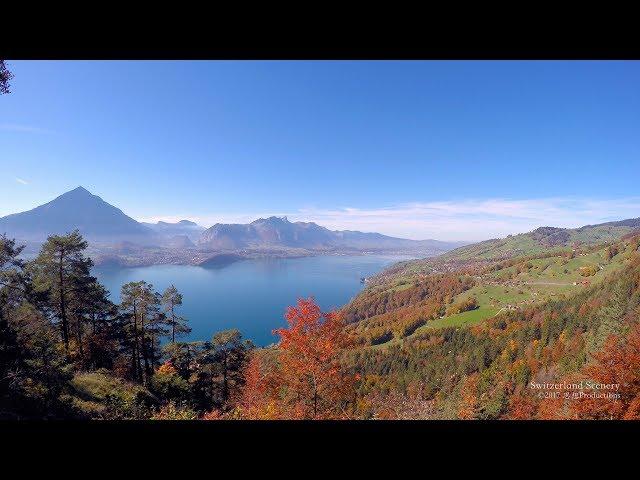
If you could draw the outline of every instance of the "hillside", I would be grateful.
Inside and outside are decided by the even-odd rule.
[[[448,253],[444,258],[467,259],[498,259],[509,258],[522,255],[530,255],[540,253],[551,248],[565,248],[614,241],[636,228],[640,228],[640,218],[616,222],[612,222],[596,225],[589,225],[574,229],[570,229],[550,227],[542,227],[527,233],[509,236],[503,239],[491,240],[471,245],[464,246]]]
[[[427,274],[452,271],[473,265],[477,267],[489,265],[497,261],[526,256],[544,255],[551,251],[566,253],[576,248],[597,245],[602,245],[618,240],[624,236],[640,229],[640,217],[614,222],[584,226],[576,229],[549,227],[541,227],[531,232],[509,236],[501,239],[492,239],[455,248],[437,257],[410,261],[400,262],[390,267],[371,280],[371,284],[382,284],[391,283]]]
[[[400,340],[428,328],[471,325],[505,311],[519,310],[532,305],[540,304],[558,297],[575,295],[589,286],[599,284],[610,274],[622,268],[633,252],[633,245],[624,240],[613,245],[584,247],[564,254],[551,250],[546,253],[500,261],[489,265],[464,267],[452,272],[427,275],[413,279],[400,279],[370,287],[343,309],[346,321],[351,324],[350,328],[359,335],[361,344],[378,345]]]
[[[367,404],[376,418],[475,418],[482,419],[637,418],[637,411],[632,403],[638,400],[638,391],[629,374],[639,367],[637,353],[640,346],[640,234],[635,234],[605,246],[585,247],[567,255],[543,254],[497,262],[489,267],[432,275],[384,290],[380,286],[369,290],[344,309],[349,331],[355,336],[357,347],[345,354],[345,363],[364,377],[358,397],[373,399]],[[606,397],[596,401],[588,397],[541,397],[531,390],[531,384],[551,383],[585,385],[584,381],[618,383],[626,390],[622,398]]]

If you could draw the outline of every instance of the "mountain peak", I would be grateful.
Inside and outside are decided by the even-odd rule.
[[[85,188],[81,186],[79,186],[68,192],[65,193],[68,194],[76,194],[89,195],[93,196],[94,195]]]
[[[286,216],[281,217],[275,216],[271,216],[267,218],[260,218],[250,223],[253,224],[265,223],[272,224],[288,224],[292,222],[289,222]]]
[[[101,199],[92,193],[82,186],[77,187],[64,193],[57,197],[50,203],[62,200],[69,200],[73,201],[84,200],[96,200]]]
[[[78,204],[79,201],[82,204],[88,204],[103,203],[104,201],[98,196],[93,194],[83,187],[79,186],[62,194],[46,204],[43,207],[59,204]]]

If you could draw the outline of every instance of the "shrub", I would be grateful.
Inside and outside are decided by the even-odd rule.
[[[479,306],[475,297],[473,297],[463,300],[452,305],[447,308],[446,313],[447,316],[457,314],[475,309]]]
[[[597,273],[597,269],[594,265],[590,265],[586,266],[580,267],[579,272],[581,276],[585,276],[586,277],[595,275]]]
[[[150,418],[153,420],[194,420],[198,418],[197,413],[192,409],[183,405],[179,405],[174,402],[167,403]]]
[[[190,398],[190,387],[188,382],[178,374],[174,368],[168,364],[163,364],[150,379],[150,390],[157,395],[162,398],[174,400],[180,400]]]

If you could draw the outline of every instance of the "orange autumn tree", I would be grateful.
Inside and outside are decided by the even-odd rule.
[[[253,419],[270,420],[286,418],[286,413],[281,410],[283,406],[279,395],[281,380],[278,365],[269,351],[257,351],[252,352],[244,371],[245,384],[238,404],[237,417],[245,419]]]
[[[253,354],[245,373],[245,387],[240,405],[241,415],[246,418],[333,419],[348,418],[353,404],[355,376],[347,374],[340,363],[341,350],[349,345],[350,340],[344,330],[340,316],[335,312],[323,313],[313,299],[299,299],[297,305],[288,308],[285,315],[289,328],[278,329],[273,332],[281,337],[275,352],[275,357],[270,363],[265,355]]]
[[[613,335],[608,338],[600,352],[594,354],[594,362],[586,366],[582,371],[585,376],[595,382],[605,384],[619,384],[619,398],[584,398],[572,403],[571,407],[577,418],[600,419],[640,419],[640,324],[634,324],[626,338]]]
[[[475,373],[465,379],[462,385],[462,396],[458,413],[458,419],[468,420],[476,418],[479,404],[478,399],[479,373]]]
[[[509,401],[509,407],[508,412],[505,418],[513,420],[530,420],[535,418],[537,407],[536,403],[531,394],[527,395],[524,391],[517,394],[513,394]]]

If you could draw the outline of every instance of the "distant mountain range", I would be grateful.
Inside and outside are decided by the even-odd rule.
[[[277,217],[273,216],[268,218],[260,218],[248,224],[217,224],[204,231],[196,243],[201,247],[217,250],[234,250],[250,248],[275,246],[319,250],[344,249],[361,250],[422,250],[440,253],[460,245],[465,242],[445,242],[434,240],[426,240],[418,241],[392,237],[376,233],[366,233],[355,231],[333,231],[312,222],[291,222],[285,217]]]
[[[25,212],[13,214],[0,218],[0,232],[31,244],[43,243],[50,234],[62,234],[78,229],[94,249],[104,248],[111,255],[149,255],[153,249],[176,250],[169,261],[180,261],[181,255],[199,259],[188,261],[199,262],[206,256],[199,253],[195,256],[187,251],[222,253],[246,251],[263,251],[281,255],[289,251],[293,254],[311,254],[321,252],[379,252],[412,253],[422,255],[436,255],[465,244],[467,242],[445,242],[434,240],[411,240],[387,236],[377,233],[367,233],[355,231],[333,231],[312,222],[291,222],[285,217],[260,218],[248,224],[217,224],[207,229],[190,221],[146,223],[137,221],[82,187],[78,187],[45,204]],[[155,258],[169,258],[165,254],[154,252]]]
[[[156,222],[158,223],[151,223],[141,222],[141,224],[158,234],[163,236],[174,237],[187,237],[192,242],[197,241],[200,236],[205,229],[206,228],[188,220],[181,220],[176,223],[172,223],[161,221]]]

